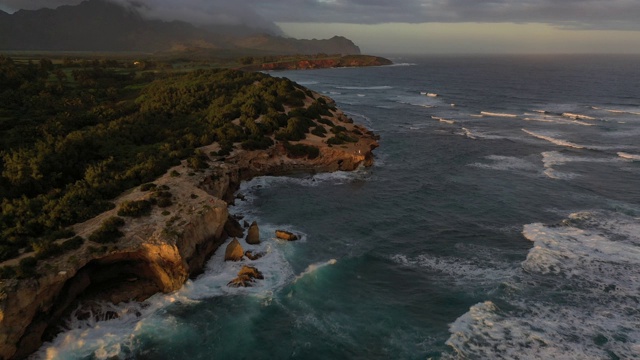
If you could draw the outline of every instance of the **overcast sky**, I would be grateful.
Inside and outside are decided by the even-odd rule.
[[[595,52],[640,53],[640,0],[385,0],[135,0],[149,17],[185,20],[203,24],[208,22],[227,23],[245,22],[275,29],[274,23],[290,36],[301,38],[324,38],[341,34],[353,40],[367,53],[475,53],[479,52],[502,53],[590,53]],[[20,9],[52,8],[64,4],[77,4],[81,0],[0,0],[0,9],[11,12]],[[123,3],[128,0],[111,0]]]

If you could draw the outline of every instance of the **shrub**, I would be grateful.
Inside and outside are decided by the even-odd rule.
[[[89,236],[89,240],[94,242],[101,243],[111,243],[115,242],[124,235],[119,229],[124,224],[124,220],[119,217],[112,217],[107,219],[102,223],[101,227]]]
[[[171,206],[173,203],[171,199],[169,198],[162,197],[157,200],[157,206],[161,208],[163,208]]]
[[[75,250],[81,247],[85,240],[80,236],[75,236],[74,238],[64,241],[61,245],[62,250],[65,251]]]
[[[242,149],[251,151],[252,150],[262,150],[267,149],[274,144],[273,140],[267,136],[259,138],[251,138],[247,140],[243,141],[241,145]]]
[[[32,247],[36,253],[35,258],[39,260],[40,259],[44,259],[54,257],[62,253],[63,251],[60,245],[52,241],[45,239],[41,239],[32,242]]]
[[[178,171],[174,170],[173,169],[170,173],[170,176],[173,177],[179,177],[180,175],[180,173]]]
[[[313,159],[318,157],[320,153],[319,148],[315,146],[301,144],[297,144],[293,145],[285,141],[284,145],[288,156],[293,157],[306,157],[310,159]]]
[[[0,279],[10,279],[16,277],[16,271],[14,267],[10,266],[4,266],[0,267]]]
[[[34,257],[26,257],[28,258],[21,259],[18,266],[16,270],[16,276],[21,279],[33,277],[37,275],[36,269],[38,260]]]
[[[140,186],[140,190],[143,191],[148,191],[156,188],[158,186],[154,183],[145,183]]]
[[[345,132],[348,130],[345,127],[341,126],[334,126],[331,130],[332,133],[337,134],[341,132]]]
[[[317,121],[322,124],[329,125],[330,127],[334,127],[336,125],[330,120],[325,118],[321,118],[317,120]]]
[[[345,142],[337,137],[335,136],[331,138],[330,137],[327,141],[327,144],[332,145],[337,145],[344,144]]]
[[[141,200],[139,201],[126,201],[121,204],[117,214],[119,216],[138,217],[150,214],[152,203],[146,200]]]
[[[311,132],[312,134],[322,138],[326,137],[327,130],[326,132],[326,130],[323,126],[319,125],[318,124]]]
[[[197,150],[194,155],[193,155],[187,159],[187,164],[190,168],[195,169],[204,169],[208,168],[208,160],[209,160],[208,156],[200,151]]]

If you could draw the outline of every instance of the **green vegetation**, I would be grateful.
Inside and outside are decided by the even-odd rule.
[[[103,222],[100,228],[99,228],[89,236],[89,240],[98,243],[111,243],[115,242],[124,235],[119,229],[125,223],[123,219],[119,217],[110,217]]]
[[[39,259],[61,253],[55,240],[74,236],[63,231],[70,225],[87,220],[116,206],[110,201],[125,190],[139,186],[141,191],[154,191],[148,202],[123,203],[117,213],[122,216],[141,216],[148,212],[151,205],[166,207],[172,204],[170,192],[150,182],[184,160],[193,171],[206,168],[211,160],[208,155],[195,151],[198,147],[217,142],[221,148],[215,155],[226,156],[238,145],[247,150],[266,149],[274,144],[274,140],[293,141],[304,139],[310,130],[323,135],[326,131],[317,121],[335,127],[326,117],[336,108],[319,97],[307,109],[303,107],[306,98],[313,94],[286,79],[274,78],[264,74],[225,70],[198,70],[182,73],[165,64],[143,61],[135,66],[115,60],[40,59],[35,61],[16,60],[0,55],[0,199],[2,210],[0,221],[0,261],[17,257],[21,252],[35,250]],[[111,220],[88,238],[102,244],[119,238],[117,220]],[[292,156],[314,156],[314,150],[290,146]]]
[[[294,158],[306,157],[310,159],[314,159],[318,157],[320,153],[319,148],[315,146],[310,145],[298,144],[291,144],[288,142],[283,142],[288,156]]]

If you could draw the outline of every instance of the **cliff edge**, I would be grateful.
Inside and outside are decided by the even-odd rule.
[[[373,164],[372,150],[378,146],[377,135],[354,123],[337,108],[316,124],[317,128],[333,123],[340,126],[347,141],[339,144],[332,144],[320,133],[307,135],[304,140],[293,142],[279,142],[265,150],[235,150],[225,158],[208,155],[206,169],[194,171],[184,160],[181,165],[172,168],[150,185],[132,189],[115,199],[116,207],[85,222],[72,226],[76,234],[87,238],[107,220],[116,216],[122,204],[152,199],[160,194],[167,199],[163,207],[153,207],[147,215],[133,218],[127,217],[119,229],[123,235],[115,242],[102,245],[87,241],[77,250],[38,263],[38,277],[21,280],[5,280],[0,283],[0,357],[4,359],[22,359],[38,349],[41,344],[58,333],[60,323],[75,309],[86,309],[87,317],[96,301],[109,301],[115,303],[132,300],[141,301],[158,292],[168,293],[179,289],[189,277],[199,274],[207,260],[233,231],[238,231],[228,213],[227,204],[233,201],[235,192],[242,181],[263,175],[281,175],[300,172],[352,171],[361,165],[369,166]],[[293,150],[297,146],[319,149],[317,154],[302,154]],[[202,154],[215,154],[218,149],[217,143],[200,148]],[[313,93],[304,100],[307,107],[322,96]]]

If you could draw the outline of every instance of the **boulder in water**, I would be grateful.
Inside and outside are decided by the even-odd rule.
[[[256,268],[252,266],[246,266],[246,265],[242,267],[242,269],[238,272],[238,276],[247,276],[252,279],[264,279],[263,274]]]
[[[259,230],[258,226],[256,222],[257,221],[253,221],[248,230],[247,236],[246,236],[245,240],[247,244],[256,245],[260,243]]]
[[[230,281],[227,285],[231,287],[250,287],[254,283],[256,279],[264,279],[264,277],[260,271],[256,268],[251,266],[245,266],[238,272],[238,276]]]
[[[290,232],[282,230],[276,230],[276,232],[275,233],[277,238],[288,241],[294,241],[299,239],[298,236]]]
[[[251,251],[246,251],[244,254],[247,258],[253,261],[259,259],[264,256],[264,253],[257,253],[255,254]]]
[[[240,261],[244,255],[244,251],[237,238],[234,238],[227,246],[225,253],[225,261]]]

